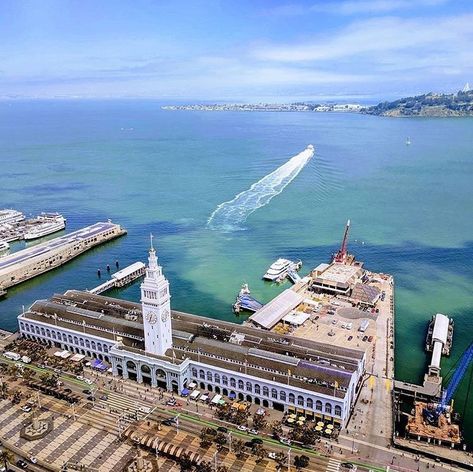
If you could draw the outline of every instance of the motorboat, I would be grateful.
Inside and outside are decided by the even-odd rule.
[[[285,279],[289,270],[298,270],[302,265],[302,261],[294,262],[283,258],[279,258],[271,265],[262,278],[266,280],[279,282]]]

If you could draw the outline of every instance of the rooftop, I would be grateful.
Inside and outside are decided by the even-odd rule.
[[[238,372],[246,372],[250,375],[296,386],[306,389],[343,397],[353,375],[358,369],[364,353],[358,350],[334,346],[291,336],[287,337],[252,327],[173,311],[173,348],[168,350],[165,357],[152,356],[144,351],[141,305],[135,303],[83,292],[70,290],[63,295],[55,295],[49,300],[39,300],[21,317],[40,321],[116,341],[119,335],[124,343],[116,348],[152,357],[161,358],[169,362],[180,363],[187,357],[197,361],[207,359],[208,363]],[[336,381],[339,390],[333,389]]]

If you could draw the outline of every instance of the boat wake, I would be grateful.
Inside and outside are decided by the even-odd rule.
[[[289,183],[291,183],[314,155],[314,147],[310,144],[305,150],[290,159],[284,164],[252,185],[249,189],[238,194],[231,200],[220,204],[208,219],[207,227],[215,230],[232,231],[244,229],[239,225],[247,219],[249,215],[258,209],[268,204],[272,198],[281,193]]]

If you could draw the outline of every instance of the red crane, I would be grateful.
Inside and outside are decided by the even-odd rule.
[[[347,250],[348,236],[350,225],[350,220],[348,220],[346,226],[341,246],[338,252],[334,255],[333,260],[333,262],[345,263],[347,256]]]

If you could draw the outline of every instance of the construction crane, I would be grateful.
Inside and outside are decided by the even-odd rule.
[[[346,262],[347,258],[347,252],[348,236],[350,225],[350,220],[348,220],[346,226],[343,238],[342,243],[339,250],[333,257],[333,262],[343,263]]]
[[[424,417],[430,424],[437,424],[441,414],[444,414],[465,374],[468,368],[473,361],[473,341],[463,353],[459,360],[454,372],[447,386],[443,390],[441,399],[437,406],[437,408],[433,411],[424,410]]]

